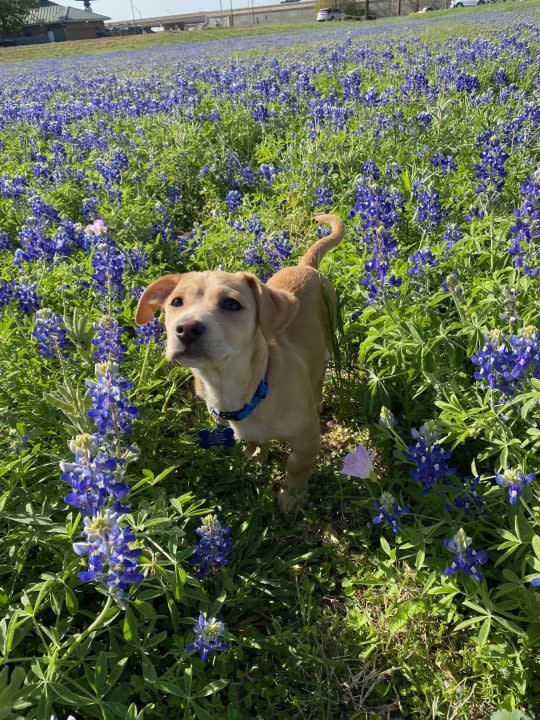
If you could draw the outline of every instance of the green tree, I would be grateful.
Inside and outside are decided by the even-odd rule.
[[[29,11],[30,10],[39,6],[39,0],[0,0],[0,34],[6,34],[16,32],[22,29],[24,25],[24,21]]]

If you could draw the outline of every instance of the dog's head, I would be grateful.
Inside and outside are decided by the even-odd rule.
[[[141,325],[151,320],[155,310],[164,309],[167,338],[166,359],[191,367],[201,367],[219,363],[236,354],[248,350],[259,329],[269,342],[288,325],[297,310],[297,300],[291,293],[269,288],[253,275],[244,272],[230,273],[215,271],[165,275],[149,285],[140,298],[136,313],[136,322]]]

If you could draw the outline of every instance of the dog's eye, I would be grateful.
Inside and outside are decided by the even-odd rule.
[[[171,306],[175,307],[179,307],[183,306],[183,299],[179,297],[175,298],[171,301]]]
[[[232,311],[237,311],[243,308],[238,301],[232,298],[227,298],[222,300],[220,304],[221,309]]]

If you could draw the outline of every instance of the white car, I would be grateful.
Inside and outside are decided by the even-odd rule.
[[[482,5],[486,4],[485,0],[452,0],[449,7],[452,8],[457,8],[467,6],[473,6]]]
[[[317,22],[328,21],[343,21],[346,17],[346,13],[340,9],[334,8],[324,8],[319,11],[317,15]]]

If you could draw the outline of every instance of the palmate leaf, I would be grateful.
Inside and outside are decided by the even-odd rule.
[[[55,389],[50,392],[45,392],[43,395],[44,400],[50,405],[61,411],[70,422],[69,428],[73,434],[88,432],[92,432],[93,424],[87,414],[91,406],[90,398],[79,389],[70,384],[58,384]]]
[[[6,665],[0,673],[0,720],[6,720],[13,717],[13,711],[27,707],[32,704],[23,700],[24,695],[27,695],[26,690],[23,686],[26,674],[23,668],[18,666],[13,669],[10,676],[8,667]]]

